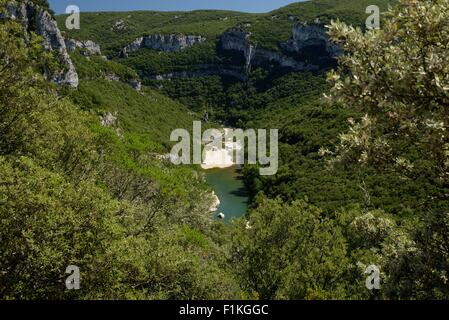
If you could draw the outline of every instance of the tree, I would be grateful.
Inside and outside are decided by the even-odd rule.
[[[329,219],[323,217],[319,209],[299,200],[289,205],[284,204],[279,200],[261,199],[257,208],[250,213],[248,224],[242,222],[235,235],[232,261],[236,266],[236,272],[240,275],[243,288],[257,297],[263,299],[314,299],[345,298],[344,281],[344,276],[347,270],[346,243],[339,228]]]
[[[446,0],[402,1],[400,6],[388,12],[382,30],[371,30],[364,33],[360,30],[339,22],[333,23],[330,27],[329,34],[334,41],[340,44],[346,53],[340,60],[341,66],[337,72],[331,72],[328,78],[332,88],[329,99],[332,103],[355,109],[365,115],[361,120],[350,119],[351,128],[349,132],[341,135],[341,142],[336,151],[336,160],[347,165],[358,163],[376,166],[381,169],[390,168],[401,170],[412,178],[426,173],[438,186],[449,187],[449,137],[447,133],[449,122],[449,62],[448,58],[449,46],[449,2]]]
[[[428,194],[428,202],[448,203],[449,173],[449,0],[406,1],[402,0],[398,7],[389,11],[381,30],[362,31],[338,22],[331,24],[329,32],[331,38],[342,46],[346,54],[340,59],[341,67],[335,72],[331,72],[328,79],[332,86],[329,101],[334,104],[354,109],[366,116],[360,119],[350,119],[350,132],[340,135],[340,142],[335,151],[322,150],[322,154],[332,155],[332,162],[347,168],[370,167],[380,171],[390,170],[399,173],[402,179],[424,177],[440,190],[439,196],[431,198]],[[427,210],[419,214],[408,236],[406,228],[382,244],[382,253],[386,260],[387,286],[386,295],[393,298],[449,298],[449,283],[447,279],[448,258],[447,253],[448,226],[447,205],[433,210]],[[353,226],[363,227],[364,221],[359,219]],[[370,217],[365,217],[368,225],[375,221]]]
[[[0,153],[7,154],[19,151],[32,137],[25,135],[24,131],[29,128],[26,132],[30,132],[36,124],[36,113],[32,112],[42,107],[37,98],[37,89],[42,83],[36,73],[32,66],[37,64],[36,51],[36,41],[27,47],[23,38],[23,29],[16,23],[9,21],[0,23],[0,36],[2,40],[0,55],[0,135],[2,138],[0,141]],[[31,88],[26,93],[22,90],[27,87]]]
[[[90,183],[82,183],[77,187],[66,182],[63,176],[49,171],[39,166],[29,158],[22,158],[12,161],[0,156],[0,171],[1,175],[0,192],[0,254],[1,258],[0,267],[0,297],[8,299],[49,299],[80,298],[100,291],[105,297],[114,293],[106,289],[108,284],[113,284],[119,282],[114,277],[113,272],[118,261],[115,243],[124,238],[124,229],[116,222],[121,210],[119,202],[113,200],[104,191]],[[82,288],[78,293],[65,290],[65,269],[70,265],[76,265],[81,268],[83,277]]]
[[[174,168],[165,162],[152,160],[150,153],[127,136],[118,137],[114,129],[100,127],[97,116],[80,110],[78,106],[59,96],[64,90],[48,85],[40,74],[39,63],[42,59],[52,58],[44,53],[40,39],[28,42],[24,40],[25,32],[18,22],[0,21],[0,28],[0,134],[0,299],[217,299],[238,297],[240,291],[232,274],[226,266],[223,252],[205,233],[211,233],[212,222],[208,215],[209,190],[198,174],[190,168]],[[79,266],[81,274],[81,289],[70,291],[65,286],[65,270],[70,265]]]

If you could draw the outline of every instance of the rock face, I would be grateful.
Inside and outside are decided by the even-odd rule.
[[[128,83],[133,89],[137,91],[141,91],[142,87],[142,85],[140,81],[135,79],[132,79],[128,81]]]
[[[216,195],[214,191],[212,194],[213,200],[209,209],[209,212],[216,212],[219,208],[221,203],[217,195]]]
[[[60,62],[63,67],[63,70],[47,75],[52,82],[62,85],[68,85],[75,88],[79,85],[79,80],[78,75],[68,53],[64,40],[56,22],[49,12],[37,6],[31,1],[26,0],[21,2],[11,1],[6,5],[6,18],[21,21],[24,27],[28,32],[35,31],[38,35],[43,37],[44,41],[43,45],[46,50],[51,51],[56,51]],[[26,35],[24,36],[27,38],[30,36]]]
[[[100,122],[103,127],[108,127],[115,128],[115,131],[118,137],[123,138],[123,133],[121,129],[121,128],[118,127],[118,112],[113,112],[115,113],[108,112],[100,118]]]
[[[127,27],[125,21],[121,20],[117,20],[113,25],[110,30],[112,31],[119,32],[127,30]]]
[[[285,68],[289,68],[295,71],[318,71],[319,67],[315,65],[311,64],[307,64],[302,61],[299,61],[291,57],[285,55],[280,52],[278,52],[262,49],[257,49],[255,54],[251,63],[258,64],[263,64],[267,62],[270,63],[276,63]]]
[[[244,32],[238,31],[229,31],[231,32],[226,32],[222,35],[221,40],[221,46],[223,50],[231,51],[235,51],[243,53],[245,60],[245,70],[247,74],[250,70],[253,58],[257,52],[256,47],[249,43],[250,34]]]
[[[74,52],[77,48],[82,49],[84,49],[87,55],[101,55],[101,50],[100,45],[90,40],[82,41],[78,41],[73,39],[69,39],[65,41],[65,42],[67,49],[70,52]]]
[[[107,127],[111,127],[115,126],[118,118],[118,112],[111,113],[109,112],[102,117],[100,117],[100,122],[102,126]]]
[[[318,72],[326,67],[340,52],[337,46],[331,43],[323,26],[317,25],[306,26],[302,25],[298,25],[294,27],[291,39],[286,43],[280,44],[279,51],[275,51],[257,47],[255,44],[251,43],[251,34],[242,31],[232,30],[224,33],[221,37],[219,47],[223,52],[234,52],[239,56],[238,60],[228,65],[218,65],[208,64],[192,66],[191,70],[157,75],[153,76],[152,79],[162,81],[180,78],[189,78],[213,75],[228,76],[244,81],[247,79],[253,65],[263,66],[267,64],[274,64],[284,68],[298,72]],[[126,52],[135,51],[142,47],[143,38],[139,38],[134,43],[129,45]],[[314,51],[311,58],[307,56],[308,51]]]
[[[120,76],[119,78],[116,74],[112,73],[107,75],[106,74],[105,79],[108,81],[113,81],[117,82],[120,81]]]
[[[262,65],[268,63],[275,63],[282,67],[291,69],[295,71],[318,71],[324,68],[318,60],[320,59],[329,61],[338,57],[341,53],[338,47],[330,41],[323,25],[303,25],[301,24],[294,27],[292,37],[287,43],[281,44],[279,51],[273,51],[257,47],[250,42],[250,38],[251,34],[240,31],[229,31],[224,33],[221,38],[221,49],[225,51],[233,51],[243,55],[246,74],[249,73],[252,65]]]
[[[151,35],[143,37],[138,38],[133,42],[121,50],[121,57],[127,57],[130,52],[138,51],[138,49],[145,48],[157,50],[165,52],[174,52],[186,49],[195,45],[200,44],[206,41],[206,38],[200,36],[188,35],[187,36],[181,35],[157,35]]]
[[[221,38],[221,49],[227,51],[234,51],[243,54],[246,74],[250,71],[252,65],[254,64],[258,65],[266,63],[276,63],[283,67],[290,68],[296,71],[300,71],[313,70],[312,66],[307,66],[303,63],[285,55],[281,52],[277,52],[264,49],[258,48],[250,43],[250,34],[239,31],[231,31],[223,34]]]
[[[293,36],[287,43],[284,47],[289,51],[299,53],[301,53],[309,47],[322,47],[327,54],[332,58],[336,58],[341,55],[341,51],[337,45],[331,42],[326,32],[325,27],[319,24],[314,24],[310,25],[304,24],[297,24],[293,29]]]
[[[227,50],[231,50],[245,52],[248,50],[249,46],[249,40],[250,34],[244,32],[238,31],[230,31],[224,33],[221,38],[221,43],[222,49]]]

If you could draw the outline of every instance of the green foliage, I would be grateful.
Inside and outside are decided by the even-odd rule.
[[[342,66],[337,72],[330,73],[329,81],[333,86],[329,97],[331,102],[356,110],[364,116],[350,121],[350,132],[340,135],[340,143],[334,153],[324,149],[322,154],[334,154],[332,162],[350,168],[370,167],[379,172],[390,170],[396,171],[404,183],[418,180],[423,189],[425,205],[414,210],[416,216],[414,220],[423,222],[408,228],[408,223],[393,235],[392,240],[383,243],[382,251],[387,279],[386,296],[395,298],[448,299],[447,280],[447,250],[444,245],[448,234],[447,226],[449,162],[449,142],[446,132],[448,128],[449,80],[448,46],[449,40],[449,2],[445,0],[428,1],[401,1],[401,5],[388,13],[389,20],[385,21],[382,29],[365,32],[338,22],[331,25],[330,34],[334,40],[340,42],[347,53],[340,61]],[[359,230],[370,224],[371,243],[378,243],[380,234],[389,233],[390,225],[366,216],[354,225]],[[429,184],[434,192],[425,189]]]
[[[320,210],[303,202],[295,202],[290,205],[284,205],[278,200],[264,200],[260,201],[259,206],[249,214],[249,230],[243,223],[237,227],[237,234],[234,243],[232,260],[240,274],[243,287],[262,299],[314,299],[319,298],[326,299],[341,299],[346,297],[341,279],[345,273],[348,261],[346,257],[346,244],[339,228],[330,220],[323,217]]]
[[[0,127],[2,131],[0,165],[0,284],[0,298],[8,299],[211,299],[240,297],[240,290],[224,261],[222,249],[215,244],[211,236],[213,223],[207,212],[212,201],[209,189],[197,171],[187,167],[174,167],[163,159],[164,145],[171,120],[175,126],[182,119],[191,123],[180,105],[150,90],[141,94],[124,84],[98,80],[92,81],[93,90],[86,85],[70,95],[70,99],[54,96],[62,93],[49,88],[34,68],[37,60],[46,57],[40,46],[25,45],[19,25],[12,22],[0,23],[0,33],[4,40],[0,45],[2,78],[0,82]],[[97,112],[106,111],[109,104],[113,107],[130,107],[121,121],[124,127],[100,127]],[[65,289],[65,269],[72,264],[81,268],[81,291],[69,291]],[[149,126],[157,122],[145,123],[145,113],[165,113],[167,126],[159,133]],[[127,116],[141,119],[142,128],[127,129]],[[112,65],[102,65],[103,69],[93,77],[100,77],[103,70],[109,70]],[[70,102],[78,97],[80,107]],[[170,108],[174,118],[167,117]]]
[[[343,70],[329,75],[329,79],[333,86],[330,97],[334,103],[353,108],[366,115],[359,121],[353,121],[350,132],[341,136],[341,143],[338,150],[338,161],[347,162],[357,162],[376,166],[382,170],[387,162],[414,177],[419,176],[422,171],[426,171],[430,179],[447,184],[449,177],[449,139],[445,133],[448,127],[447,106],[449,102],[449,65],[446,58],[448,52],[449,32],[447,1],[425,1],[419,4],[403,3],[402,7],[390,12],[389,18],[381,30],[368,32],[364,34],[358,29],[339,23],[334,23],[329,31],[333,39],[340,42],[348,54],[340,60],[342,67],[352,71],[347,75]],[[425,17],[425,23],[416,23]]]
[[[297,2],[265,14],[260,15],[255,19],[248,20],[246,24],[241,25],[240,29],[251,33],[251,41],[259,47],[267,48],[273,50],[279,51],[279,43],[287,41],[291,36],[291,31],[295,23],[315,23],[315,19],[319,19],[319,23],[326,24],[334,20],[338,19],[352,25],[361,26],[365,24],[366,17],[365,10],[370,5],[378,5],[382,11],[385,11],[389,4],[396,2],[389,0],[364,0],[360,1],[348,0],[339,1],[331,0],[309,0],[311,1]]]
[[[45,9],[49,9],[50,6],[49,5],[48,0],[32,0],[33,3]]]
[[[277,116],[275,109],[289,109],[293,103],[298,104],[304,101],[308,101],[320,94],[325,87],[324,77],[305,73],[296,73],[277,75],[267,75],[263,69],[259,68],[251,73],[250,77],[251,81],[247,83],[243,83],[234,79],[230,79],[217,76],[198,77],[186,79],[174,79],[168,82],[163,82],[162,92],[188,106],[195,111],[202,111],[207,110],[213,118],[236,126],[253,128],[258,125],[270,124],[271,118],[263,116],[268,112],[272,116]],[[263,118],[256,124],[253,120]]]
[[[406,1],[383,17],[381,30],[362,31],[367,5],[378,4],[383,12],[390,1],[314,0],[295,4],[263,15],[221,11],[100,13],[83,13],[81,30],[66,31],[71,38],[97,41],[109,56],[116,57],[119,49],[141,35],[162,33],[206,35],[208,42],[176,53],[160,53],[150,50],[139,50],[126,59],[106,60],[99,56],[86,57],[79,51],[71,54],[81,79],[78,90],[50,87],[39,74],[59,68],[51,53],[43,53],[38,36],[23,41],[23,30],[17,22],[0,22],[0,193],[0,299],[422,299],[448,299],[449,248],[447,128],[448,82],[448,0]],[[211,192],[197,168],[171,165],[166,156],[170,146],[169,135],[174,128],[191,128],[193,119],[207,110],[212,119],[243,128],[280,129],[280,169],[274,177],[260,177],[256,167],[243,167],[245,183],[251,195],[251,209],[245,217],[228,225],[215,222],[210,217]],[[235,26],[251,33],[251,41],[261,47],[275,50],[290,37],[294,22],[312,22],[318,17],[323,24],[338,19],[356,27],[337,22],[330,26],[330,34],[348,53],[340,59],[341,67],[329,75],[329,85],[321,74],[285,73],[272,64],[253,69],[245,82],[218,76],[206,76],[155,82],[154,75],[176,72],[194,72],[209,64],[219,68],[233,63],[236,57],[217,52],[218,35]],[[366,267],[375,264],[381,268],[382,291],[372,293],[365,288]],[[81,267],[81,291],[65,291],[65,268],[71,264]],[[149,86],[136,92],[128,81],[140,78]],[[323,104],[322,93],[330,91],[331,106]],[[333,155],[330,167],[324,154]]]
[[[40,167],[29,158],[9,159],[2,157],[0,167],[2,182],[0,187],[1,201],[0,217],[1,221],[1,284],[0,295],[5,299],[34,299],[51,298],[58,299],[70,297],[64,286],[64,271],[68,265],[78,265],[86,276],[83,280],[83,293],[96,292],[113,279],[113,270],[107,267],[113,253],[107,248],[124,235],[116,221],[119,213],[119,203],[111,200],[107,194],[91,183],[82,183],[76,186],[66,182],[63,176]]]
[[[171,81],[163,83],[162,92],[166,95],[188,107],[195,112],[201,112],[208,111],[216,119],[224,119],[220,116],[215,115],[221,110],[225,110],[227,104],[226,99],[225,87],[220,76],[210,76],[206,77],[197,77],[185,79],[174,79]]]
[[[194,118],[188,114],[188,110],[183,106],[162,95],[154,90],[150,89],[143,89],[143,93],[140,93],[131,88],[128,84],[114,81],[100,80],[82,80],[78,90],[71,93],[70,96],[73,101],[83,109],[94,111],[100,114],[111,113],[117,113],[118,121],[118,127],[128,132],[145,136],[151,140],[169,147],[170,134],[174,129],[181,128],[188,129],[192,127],[192,122]]]
[[[0,33],[3,43],[4,48],[0,53],[0,60],[1,64],[0,73],[0,101],[2,121],[0,125],[0,134],[2,138],[0,142],[0,151],[3,153],[9,153],[22,148],[31,140],[33,139],[32,135],[20,134],[29,126],[30,132],[37,124],[36,115],[30,111],[34,108],[42,109],[42,106],[35,102],[38,98],[37,86],[42,86],[42,78],[35,74],[42,69],[49,57],[48,55],[40,54],[39,45],[40,39],[33,36],[30,45],[26,48],[24,42],[20,37],[22,30],[15,24],[6,21],[2,26]],[[29,92],[23,92],[23,87],[30,87]]]
[[[201,10],[190,12],[165,12],[147,11],[114,13],[110,12],[100,13],[84,13],[82,20],[83,27],[79,30],[63,30],[72,38],[83,40],[89,39],[99,43],[108,54],[115,55],[122,48],[140,36],[152,34],[191,34],[205,36],[209,43],[215,43],[219,35],[231,28],[238,28],[250,32],[252,41],[260,47],[279,51],[278,43],[287,41],[290,37],[293,25],[298,22],[312,22],[319,17],[322,23],[327,23],[338,18],[351,24],[358,25],[364,24],[366,18],[365,10],[368,5],[379,5],[382,11],[387,10],[387,5],[396,2],[387,0],[365,0],[361,1],[347,0],[343,1],[327,0],[313,0],[304,2],[299,2],[268,13],[258,14],[252,14],[228,11],[208,10]],[[59,25],[63,27],[66,15],[57,17]],[[123,28],[114,27],[116,23],[123,21]],[[290,15],[297,20],[289,19]]]
[[[197,65],[206,64],[221,64],[221,59],[217,56],[215,51],[216,47],[213,43],[204,43],[177,52],[169,53],[162,53],[156,50],[142,49],[130,54],[130,57],[126,59],[119,59],[120,62],[136,70],[138,70],[142,77],[154,77],[157,75],[162,75],[174,72],[192,71]]]
[[[78,51],[70,56],[75,64],[76,68],[78,74],[81,79],[92,80],[103,79],[107,77],[116,77],[125,82],[130,80],[139,78],[135,70],[128,68],[122,64],[112,61],[107,61],[102,57],[95,55],[91,56],[88,58],[84,56]]]
[[[115,56],[119,49],[123,48],[137,38],[141,36],[153,34],[188,34],[205,36],[208,42],[215,42],[218,35],[222,33],[232,26],[246,18],[252,16],[251,14],[227,11],[200,10],[191,12],[163,12],[147,11],[111,13],[83,13],[82,18],[82,27],[78,30],[64,30],[65,15],[57,17],[58,23],[62,28],[62,30],[72,38],[80,40],[90,39],[100,44],[104,52]]]

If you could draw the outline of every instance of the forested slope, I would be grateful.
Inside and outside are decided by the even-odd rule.
[[[62,68],[55,52],[42,49],[43,39],[17,21],[2,18],[0,24],[0,121],[0,223],[0,297],[4,299],[357,299],[449,299],[449,288],[447,279],[449,219],[448,150],[448,77],[449,5],[448,0],[400,1],[400,6],[382,15],[381,30],[364,30],[365,6],[378,3],[383,9],[397,1],[315,0],[291,5],[266,14],[248,14],[224,11],[95,13],[83,14],[83,27],[78,31],[65,31],[66,39],[92,40],[101,45],[101,54],[78,48],[69,53],[80,79],[78,87],[49,83],[47,71]],[[245,166],[242,171],[252,202],[247,216],[227,225],[210,219],[211,191],[197,167],[171,165],[166,156],[170,149],[169,134],[174,128],[191,128],[193,119],[200,119],[206,110],[216,122],[243,128],[279,128],[280,138],[280,167],[276,176],[260,177],[256,166]],[[122,50],[137,38],[157,34],[169,36],[206,36],[206,41],[172,51],[172,43],[157,49],[144,47],[145,41],[128,53]],[[78,264],[85,276],[81,291],[65,291],[65,267]],[[371,264],[381,268],[382,290],[368,291],[365,284],[366,270]],[[298,34],[307,38],[305,50],[298,39]],[[37,5],[45,7],[45,1],[34,1]],[[62,27],[65,16],[57,17]]]

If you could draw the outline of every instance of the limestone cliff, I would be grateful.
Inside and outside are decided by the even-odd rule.
[[[34,32],[43,38],[43,45],[46,50],[51,51],[56,51],[60,62],[63,67],[60,71],[47,75],[50,80],[57,84],[70,86],[76,88],[79,83],[78,75],[67,51],[65,41],[61,33],[55,20],[49,12],[30,1],[26,0],[22,1],[11,1],[6,4],[6,14],[5,18],[22,21],[21,22],[27,32]],[[28,39],[30,35],[27,34],[23,36]]]
[[[140,37],[124,48],[123,48],[121,52],[121,56],[127,57],[130,52],[136,51],[139,49],[144,48],[157,50],[165,52],[174,52],[186,49],[187,48],[204,42],[207,39],[201,36],[189,35],[163,35],[159,34],[157,35],[151,35],[143,37]]]
[[[341,55],[341,51],[337,45],[331,42],[327,34],[324,26],[319,24],[297,24],[293,29],[293,34],[291,39],[283,46],[286,50],[297,53],[301,53],[309,47],[322,47],[324,51],[329,57],[336,58]]]
[[[222,50],[237,52],[243,56],[245,63],[245,70],[248,73],[252,65],[262,65],[268,63],[275,63],[282,67],[291,69],[295,71],[319,71],[326,68],[327,64],[321,64],[319,59],[328,61],[338,57],[341,53],[339,48],[329,40],[324,26],[316,24],[309,25],[297,24],[292,31],[292,36],[287,43],[280,43],[278,51],[270,50],[258,47],[250,42],[251,34],[241,31],[232,30],[224,33],[221,37],[220,46]]]
[[[90,40],[80,41],[72,39],[68,39],[65,41],[67,49],[70,52],[74,52],[77,48],[85,50],[86,54],[91,55],[101,55],[101,50],[100,45]]]

